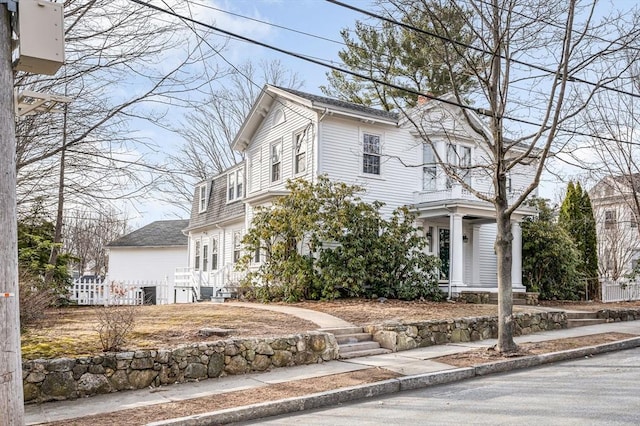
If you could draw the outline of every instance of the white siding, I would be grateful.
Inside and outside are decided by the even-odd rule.
[[[495,287],[497,284],[497,259],[494,250],[494,246],[496,235],[496,224],[481,225],[480,232],[480,259],[479,263],[480,267],[480,283],[482,287]]]
[[[268,189],[279,190],[283,189],[287,180],[298,177],[310,178],[313,174],[313,142],[315,135],[313,121],[316,117],[315,113],[294,103],[278,97],[273,107],[265,118],[261,126],[255,135],[247,151],[247,161],[251,169],[248,174],[250,181],[250,193],[254,193]],[[294,136],[297,132],[308,129],[306,172],[297,175],[294,174]],[[271,182],[271,146],[275,143],[282,143],[281,179],[277,182]],[[278,109],[282,109],[286,120],[274,126],[273,116]]]
[[[135,281],[161,281],[168,279],[171,284],[173,281],[176,268],[180,267],[184,267],[187,262],[187,246],[181,247],[160,247],[156,248],[150,247],[130,248],[132,247],[111,247],[109,251],[109,276],[112,280]]]
[[[366,189],[366,193],[362,198],[366,201],[384,201],[387,206],[384,212],[388,213],[397,207],[412,203],[414,192],[421,188],[421,169],[417,167],[406,167],[395,157],[399,157],[407,164],[416,164],[418,157],[418,151],[422,148],[417,146],[407,131],[393,126],[373,125],[355,125],[355,122],[334,118],[326,118],[320,123],[321,145],[321,165],[320,174],[327,174],[331,179],[361,186]],[[363,133],[381,135],[381,166],[380,175],[372,175],[363,173],[362,158],[363,154],[362,137]]]

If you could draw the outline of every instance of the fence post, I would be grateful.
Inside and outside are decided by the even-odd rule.
[[[109,284],[106,279],[102,282],[103,290],[103,292],[102,292],[104,300],[103,301],[105,307],[110,305],[109,304],[109,300],[111,296],[110,293],[110,288]]]

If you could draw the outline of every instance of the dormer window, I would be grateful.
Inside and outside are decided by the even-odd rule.
[[[244,177],[241,168],[228,174],[227,183],[227,201],[231,201],[242,198],[244,196],[243,191],[243,185]]]
[[[294,170],[295,174],[305,173],[306,169],[306,152],[307,150],[306,131],[302,131],[294,134]]]
[[[202,213],[206,211],[207,205],[207,186],[208,185],[204,184],[198,187],[198,199],[199,213]]]

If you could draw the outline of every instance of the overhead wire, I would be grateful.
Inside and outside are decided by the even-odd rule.
[[[178,14],[174,12],[140,0],[130,0],[130,1],[196,24],[228,36],[290,56],[347,74],[382,85],[402,91],[406,93],[415,95],[474,112],[480,115],[492,117],[495,115],[490,111],[435,96],[428,93],[424,93],[408,88],[363,75],[347,69],[342,68],[313,59],[301,54],[277,47],[264,42],[240,35],[224,29],[187,17]],[[622,141],[618,139],[605,137],[560,127],[556,129],[568,134],[593,138],[604,141],[609,141],[634,145],[640,145],[640,142]],[[542,123],[540,123],[520,118],[504,115],[499,118],[536,127],[542,127]],[[548,131],[548,126],[542,130]],[[332,2],[335,0],[327,0],[326,1]],[[232,67],[233,65],[225,59]]]
[[[367,10],[343,2],[338,0],[324,0],[341,7],[346,8],[400,27],[439,39],[446,42],[454,44],[461,47],[485,54],[495,55],[495,53],[479,47],[475,46],[443,36],[432,31],[425,30]],[[612,91],[634,97],[640,98],[640,94],[637,94],[613,87],[602,84],[589,81],[573,75],[566,75],[567,81],[576,82],[586,84],[594,87]],[[497,56],[505,60],[553,75],[557,74],[557,72],[539,65],[509,57],[499,53]]]
[[[173,8],[167,4],[165,0],[161,0],[170,10],[172,15],[181,19],[194,34],[197,37],[211,49],[226,63],[236,71],[240,75],[245,78],[248,82],[259,89],[262,89],[262,86],[253,81],[248,75],[244,73],[236,66],[231,62],[222,54],[221,50],[214,47],[202,36],[198,33],[194,26],[188,24],[185,22],[190,22],[194,24],[199,23],[193,17],[189,4],[192,0],[186,0],[186,2],[190,12],[190,17],[188,18],[177,14]],[[290,107],[276,97],[269,93],[265,92],[267,96],[269,96],[275,101],[281,104],[283,107],[305,119],[311,121],[310,118],[303,115],[298,111]],[[209,80],[209,85],[211,89],[211,94],[213,97],[213,88],[211,87],[211,83]],[[206,64],[205,69],[206,71]]]

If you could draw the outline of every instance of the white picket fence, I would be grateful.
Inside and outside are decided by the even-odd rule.
[[[633,280],[625,279],[616,281],[612,280],[601,280],[602,296],[602,302],[612,302],[629,301],[640,300],[640,280],[638,279]]]
[[[169,287],[166,281],[155,282],[149,281],[121,281],[111,280],[107,277],[104,281],[94,280],[86,280],[76,279],[72,284],[69,297],[71,301],[75,301],[79,305],[142,305],[145,301],[145,294],[143,288],[148,287],[155,287],[155,294],[156,304],[165,304],[169,303]]]

